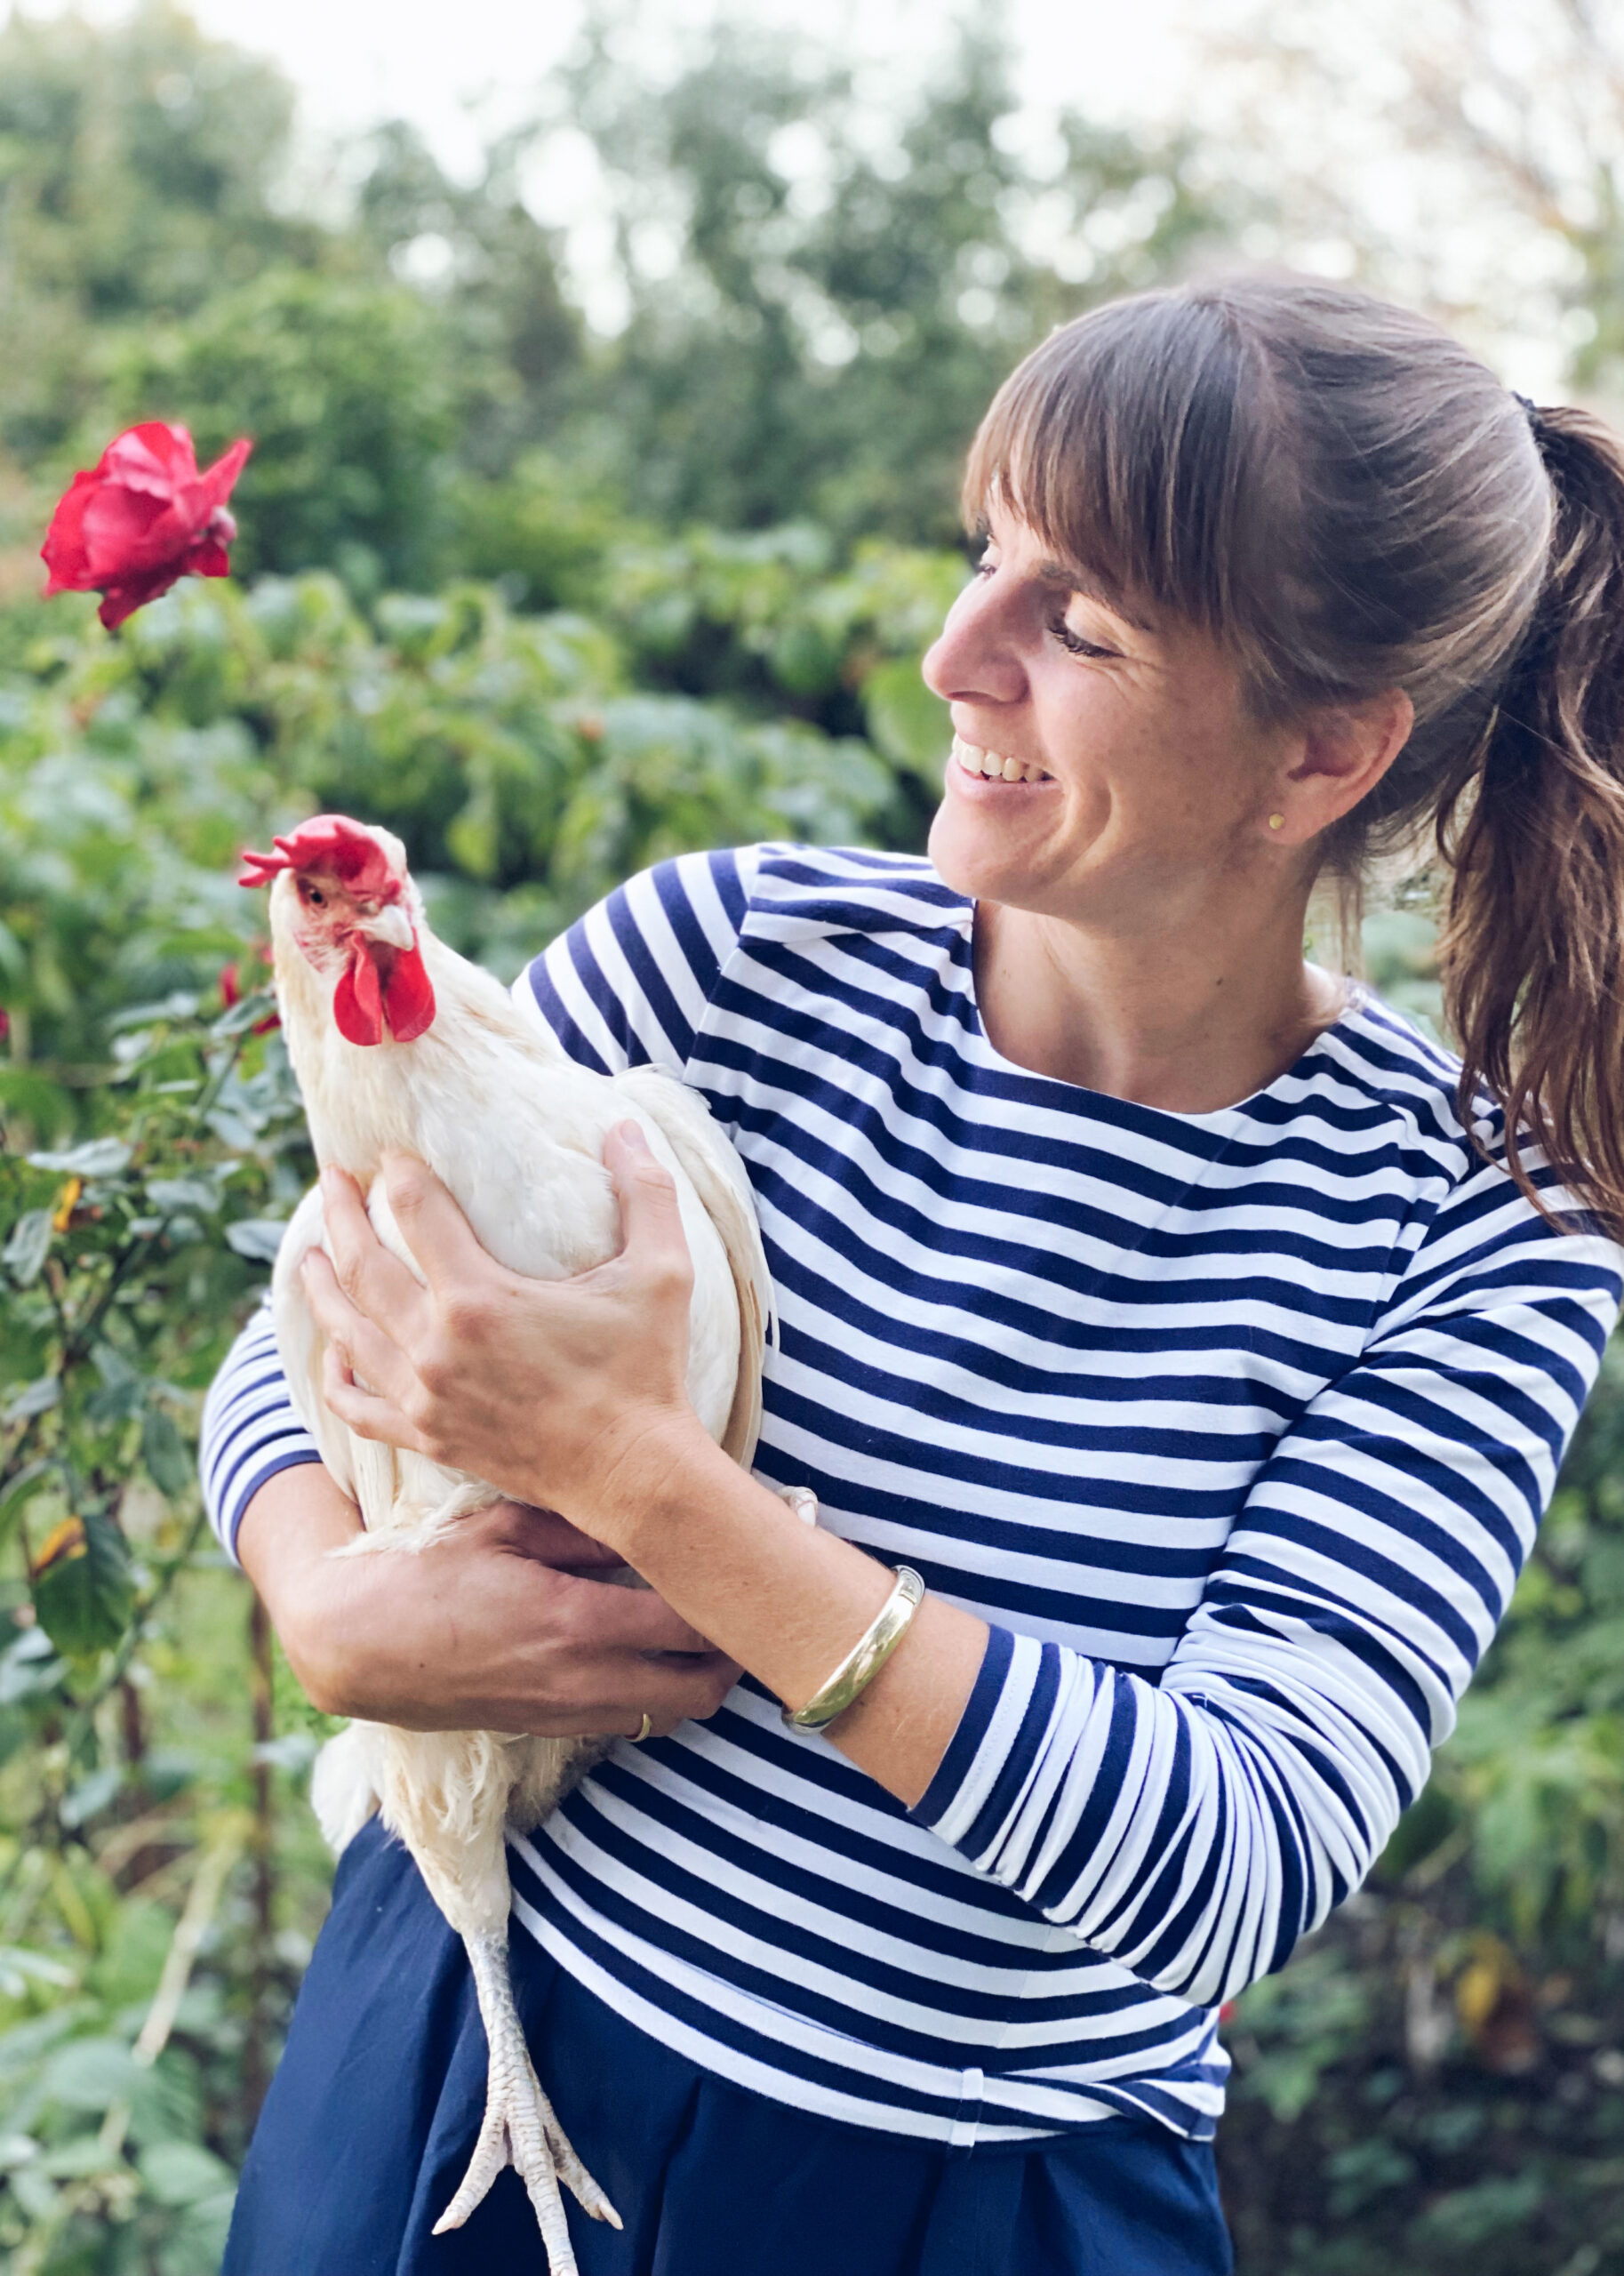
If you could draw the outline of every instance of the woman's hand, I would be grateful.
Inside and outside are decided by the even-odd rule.
[[[306,1295],[329,1342],[324,1391],[329,1408],[360,1435],[405,1446],[487,1480],[523,1502],[543,1503],[616,1551],[789,1705],[807,1702],[861,1635],[889,1592],[891,1576],[861,1550],[794,1519],[782,1503],[735,1466],[699,1425],[684,1390],[691,1270],[673,1184],[631,1125],[620,1126],[604,1154],[620,1201],[624,1247],[609,1263],[568,1280],[536,1281],[507,1271],[481,1247],[450,1195],[420,1163],[403,1157],[385,1166],[388,1194],[401,1232],[427,1279],[423,1286],[375,1238],[357,1188],[333,1171],[323,1175],[330,1262],[313,1250],[304,1264]],[[962,1716],[986,1647],[986,1624],[936,1599],[926,1599],[902,1647],[829,1734],[837,1747],[910,1806],[924,1793]],[[426,1675],[387,1635],[369,1695],[401,1703],[369,1709],[385,1720],[421,1721]],[[561,1727],[505,1720],[494,1705],[470,1719],[484,1727]],[[499,1564],[490,1593],[492,1617],[505,1590]]]
[[[460,1520],[450,1536],[425,1551],[332,1557],[361,1532],[356,1510],[321,1467],[307,1463],[277,1474],[254,1496],[239,1530],[238,1553],[267,1606],[294,1672],[318,1709],[422,1729],[492,1729],[555,1736],[636,1733],[646,1712],[656,1733],[716,1711],[739,1672],[652,1592],[612,1585],[599,1575],[618,1560],[553,1514],[504,1502]]]
[[[624,1246],[610,1262],[568,1280],[535,1280],[508,1270],[482,1248],[445,1187],[417,1159],[396,1155],[385,1161],[386,1187],[396,1220],[428,1283],[423,1286],[377,1240],[356,1182],[336,1169],[322,1175],[328,1255],[313,1249],[303,1264],[305,1294],[329,1342],[323,1394],[331,1411],[361,1437],[387,1440],[485,1479],[524,1503],[545,1502],[599,1538],[613,1541],[616,1511],[636,1502],[641,1481],[663,1474],[677,1446],[705,1438],[685,1395],[691,1268],[673,1182],[630,1122],[612,1132],[604,1156],[620,1203]]]

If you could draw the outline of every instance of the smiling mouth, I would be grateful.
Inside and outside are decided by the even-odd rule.
[[[953,763],[964,773],[980,780],[1012,786],[1032,786],[1052,783],[1052,777],[1022,760],[972,746],[956,735],[952,746]]]

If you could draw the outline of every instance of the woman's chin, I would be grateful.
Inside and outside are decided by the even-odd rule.
[[[1052,818],[1019,811],[1004,813],[956,797],[950,786],[932,821],[926,851],[945,884],[969,898],[1019,903],[1051,873],[1053,855]]]

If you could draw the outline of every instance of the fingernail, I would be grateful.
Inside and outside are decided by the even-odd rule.
[[[634,1150],[647,1154],[652,1151],[643,1130],[637,1123],[628,1120],[617,1125],[616,1134],[624,1144]]]

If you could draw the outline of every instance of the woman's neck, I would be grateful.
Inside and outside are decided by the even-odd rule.
[[[982,901],[976,907],[973,947],[977,1000],[984,1031],[1001,1055],[1036,1073],[1167,1111],[1193,1113],[1220,1110],[1255,1093],[1285,1071],[1345,1008],[1346,984],[1301,960],[1302,910],[1288,908],[1236,926],[1232,939],[1194,942],[1101,934],[1073,923]]]

